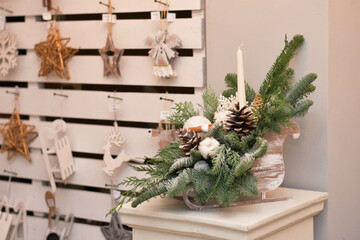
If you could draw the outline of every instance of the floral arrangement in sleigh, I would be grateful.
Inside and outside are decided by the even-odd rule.
[[[160,149],[155,157],[148,158],[146,166],[131,166],[137,171],[146,173],[148,177],[144,178],[131,177],[118,184],[124,186],[131,186],[130,190],[122,192],[118,200],[118,205],[113,210],[121,208],[125,203],[132,202],[132,207],[136,207],[140,204],[152,198],[159,196],[166,196],[176,198],[182,197],[188,207],[195,210],[221,207],[236,206],[286,200],[290,197],[272,199],[266,198],[266,193],[280,186],[284,178],[285,171],[282,148],[287,134],[297,139],[300,134],[299,126],[290,119],[304,116],[314,102],[305,98],[316,89],[313,83],[317,77],[315,73],[310,73],[294,84],[290,84],[294,76],[294,70],[289,65],[296,52],[304,41],[303,35],[297,35],[289,42],[285,37],[285,46],[266,76],[257,94],[248,83],[244,83],[244,93],[248,104],[241,105],[239,98],[241,85],[236,74],[228,74],[225,79],[228,89],[218,98],[210,86],[202,95],[203,104],[198,106],[204,115],[199,117],[200,113],[191,102],[175,103],[174,112],[169,119],[177,128],[177,133],[180,140]]]

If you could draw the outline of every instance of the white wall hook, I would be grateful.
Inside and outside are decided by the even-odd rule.
[[[56,189],[55,179],[54,174],[59,174],[62,180],[65,180],[72,175],[75,171],[75,162],[72,153],[68,137],[66,134],[66,124],[63,120],[57,119],[51,125],[51,127],[45,127],[40,130],[40,139],[45,162],[49,177],[52,190],[53,193],[55,193]],[[49,155],[55,153],[56,153],[57,159],[56,163],[52,163],[49,158]],[[52,147],[47,147],[49,146],[48,142],[50,139],[52,142]]]

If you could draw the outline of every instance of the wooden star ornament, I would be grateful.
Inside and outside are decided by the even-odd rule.
[[[67,61],[71,57],[77,53],[78,49],[72,48],[67,46],[71,38],[62,38],[59,30],[52,24],[51,24],[48,32],[47,39],[35,45],[34,51],[41,60],[41,67],[39,71],[38,76],[48,76],[52,71],[61,78],[70,79],[70,74]]]
[[[106,44],[103,48],[99,50],[99,52],[102,58],[104,64],[103,75],[107,76],[111,74],[117,77],[120,77],[121,75],[119,64],[120,59],[123,53],[123,50],[115,47],[112,40],[111,34],[108,34]],[[110,55],[112,55],[113,53],[112,60],[110,60]]]
[[[8,151],[7,159],[9,160],[15,157],[18,153],[24,156],[27,160],[31,162],[31,158],[30,153],[28,146],[38,135],[38,132],[34,131],[36,126],[25,124],[21,121],[17,107],[16,106],[10,118],[8,123],[0,124],[0,132],[3,138],[3,142],[0,151],[2,153]]]

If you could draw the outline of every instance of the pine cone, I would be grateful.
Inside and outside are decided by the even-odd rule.
[[[199,144],[201,140],[201,138],[197,133],[192,130],[183,129],[179,131],[178,136],[181,141],[180,144],[180,148],[186,156],[190,156],[190,151],[193,149],[197,149]]]
[[[262,107],[263,105],[263,101],[259,93],[257,93],[251,105],[251,108],[258,109]]]
[[[259,109],[263,106],[263,101],[259,93],[257,93],[251,105],[251,110],[253,111]],[[257,124],[259,120],[259,118],[258,117],[254,117],[255,123]]]
[[[256,119],[253,118],[253,113],[249,107],[245,106],[240,109],[239,103],[237,103],[234,109],[230,110],[231,113],[228,115],[228,119],[225,123],[225,129],[229,131],[233,130],[241,137],[250,134],[256,127]]]

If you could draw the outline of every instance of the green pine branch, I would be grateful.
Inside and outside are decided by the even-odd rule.
[[[311,100],[305,100],[301,101],[294,106],[294,111],[292,117],[300,118],[304,116],[308,112],[309,108],[313,105],[313,101]]]
[[[214,116],[218,106],[218,99],[212,87],[210,85],[202,94],[203,105],[199,105],[199,106],[203,113],[203,116],[207,118],[210,122],[214,122]]]
[[[237,90],[238,90],[237,81],[237,74],[233,73],[229,73],[231,74],[227,74],[225,78],[225,83],[228,88],[229,89],[224,90],[222,94],[224,97],[229,98],[232,96],[236,96]],[[245,81],[245,89],[246,99],[249,105],[254,99],[256,95],[256,93],[252,87]]]
[[[194,116],[198,116],[199,115],[199,111],[197,109],[196,111],[193,104],[194,103],[185,101],[186,102],[175,103],[175,107],[171,108],[175,110],[173,114],[167,119],[178,128],[182,128],[186,121],[188,119]]]
[[[249,106],[253,101],[256,95],[256,93],[252,87],[246,82],[245,83],[245,87],[246,99],[248,103]]]
[[[231,186],[229,187],[226,183],[226,181],[220,181],[217,191],[215,196],[218,203],[223,206],[229,206],[238,199],[238,192],[233,188],[235,187]]]
[[[282,92],[286,92],[289,89],[291,81],[294,75],[294,70],[290,68],[286,69],[285,69],[283,73],[279,74],[268,86],[267,93],[268,96],[273,96]],[[266,101],[266,96],[265,99]]]
[[[236,96],[237,88],[237,74],[231,73],[230,73],[225,76],[225,85],[226,85],[228,89],[224,91],[223,91],[222,95],[227,98],[231,97],[232,96]]]
[[[213,174],[220,174],[220,172],[226,168],[228,168],[226,161],[226,146],[224,145],[220,145],[220,146],[216,151],[212,160],[213,165],[212,170]]]
[[[315,91],[316,87],[311,84],[316,80],[317,76],[315,73],[310,73],[297,82],[293,87],[291,87],[287,94],[287,99],[290,104],[294,106],[296,103],[305,98],[310,94]]]
[[[259,193],[256,185],[257,179],[252,173],[247,173],[247,174],[240,177],[234,185],[238,186],[239,196],[240,197],[247,196],[249,197],[258,195],[258,193]]]
[[[257,141],[257,142],[253,148],[247,154],[246,152],[244,156],[241,157],[240,163],[236,165],[235,170],[235,177],[239,177],[246,173],[249,169],[251,169],[256,159],[261,157],[265,155],[267,150],[268,145],[266,140],[261,138],[260,137]]]
[[[241,139],[240,144],[240,150],[243,152],[241,153],[245,153],[250,150],[253,146],[255,142],[255,136],[254,134],[250,134],[245,136],[244,135]]]
[[[197,160],[192,157],[183,157],[176,160],[175,161],[172,165],[169,170],[169,173],[172,173],[181,170],[181,169],[190,167],[194,165],[197,161]]]
[[[241,151],[242,149],[241,141],[238,135],[235,131],[231,131],[225,135],[224,138],[225,145],[229,148],[235,151]]]
[[[208,171],[201,169],[199,170],[195,170],[193,171],[194,179],[193,183],[196,194],[195,200],[200,202],[204,202],[208,201],[208,197],[212,190],[212,188],[215,184],[214,176]]]
[[[193,160],[195,161],[199,161],[203,158],[202,157],[201,153],[197,150],[192,149],[191,151],[190,149],[190,154],[191,158],[195,159]]]
[[[208,130],[207,137],[212,137],[216,139],[220,144],[224,144],[225,141],[224,138],[227,133],[227,132],[224,128],[222,124],[216,123],[218,124],[213,125],[209,131]]]
[[[259,92],[262,97],[273,94],[275,89],[271,88],[271,86],[276,85],[280,85],[275,81],[279,81],[283,82],[283,78],[280,78],[284,73],[288,67],[291,60],[296,52],[297,49],[301,46],[304,41],[304,37],[301,35],[295,35],[293,39],[292,39],[289,43],[285,37],[285,46],[281,53],[276,60],[269,71],[266,75],[266,77],[261,86]]]
[[[131,206],[135,208],[136,207],[140,204],[148,200],[157,196],[159,196],[166,193],[167,191],[167,186],[166,188],[167,182],[170,180],[166,180],[154,185],[149,188],[148,188],[143,192],[132,202]]]
[[[192,169],[187,168],[189,169],[184,169],[178,176],[168,181],[167,181],[166,185],[167,191],[167,195],[170,197],[174,197],[178,195],[182,195],[185,190],[187,187],[187,185],[193,181],[193,176]]]

